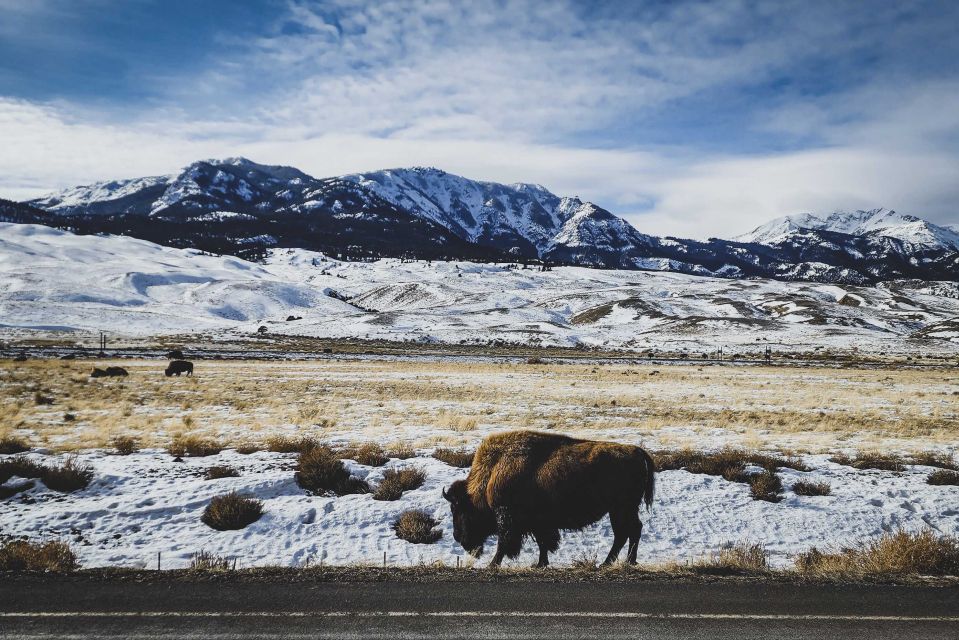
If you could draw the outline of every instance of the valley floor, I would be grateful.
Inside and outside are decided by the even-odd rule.
[[[774,503],[751,499],[748,485],[680,470],[660,471],[657,501],[646,522],[640,560],[650,563],[694,561],[714,554],[725,544],[740,541],[763,543],[778,567],[812,546],[832,549],[903,528],[959,535],[959,487],[927,485],[932,468],[908,463],[901,471],[859,470],[830,460],[834,452],[876,451],[907,454],[930,450],[955,457],[959,438],[959,373],[951,369],[786,368],[706,365],[554,364],[475,361],[402,361],[344,358],[316,361],[197,361],[194,378],[165,378],[162,360],[0,362],[0,436],[24,437],[35,449],[26,456],[47,463],[73,455],[95,470],[93,484],[75,493],[55,494],[40,483],[0,502],[0,535],[72,541],[85,566],[154,566],[158,552],[165,568],[187,567],[193,553],[202,550],[238,558],[239,566],[370,563],[396,565],[470,560],[452,539],[449,512],[439,490],[468,472],[431,457],[436,447],[472,448],[491,431],[526,428],[640,444],[652,451],[681,448],[715,450],[727,445],[800,456],[810,471],[778,470],[784,486],[783,501]],[[390,449],[406,443],[416,455],[373,467],[346,460],[349,470],[375,487],[388,467],[416,466],[426,473],[426,483],[394,502],[375,501],[370,495],[320,497],[308,495],[293,479],[296,455],[266,451],[243,454],[277,435],[310,436],[335,445],[371,441]],[[211,497],[234,490],[263,499],[266,515],[244,530],[215,532],[199,520]],[[604,556],[611,538],[607,520],[583,532],[567,534],[554,560],[561,565]],[[390,526],[401,510],[423,508],[438,520],[444,536],[434,545],[415,545],[397,539]],[[195,435],[221,443],[221,453],[177,462],[165,449],[176,435]],[[830,496],[799,496],[791,488],[797,480],[830,484]],[[117,435],[134,436],[143,448],[130,456],[115,455],[110,444]],[[112,364],[128,368],[127,379],[90,379],[90,368]],[[215,464],[234,467],[240,477],[204,480],[204,471]],[[527,565],[534,557],[528,552],[514,563]]]

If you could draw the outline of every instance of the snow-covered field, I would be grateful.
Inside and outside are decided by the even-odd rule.
[[[385,468],[367,467],[348,461],[349,470],[375,484],[387,467],[413,465],[426,471],[426,484],[393,502],[375,501],[371,495],[314,498],[297,485],[293,476],[294,455],[261,452],[243,456],[233,451],[177,464],[170,455],[156,450],[123,457],[96,450],[79,456],[97,470],[93,484],[78,493],[61,495],[39,486],[0,503],[0,532],[6,535],[70,539],[85,566],[155,566],[159,551],[164,568],[188,567],[191,555],[200,550],[238,558],[238,566],[382,563],[384,551],[390,566],[435,562],[472,561],[454,541],[448,506],[439,493],[441,488],[467,473],[427,456],[389,462]],[[835,549],[899,529],[917,530],[929,527],[942,534],[959,535],[959,487],[926,485],[927,467],[911,467],[903,473],[856,470],[827,461],[826,456],[806,456],[812,472],[780,471],[787,492],[782,503],[751,500],[747,485],[683,471],[660,472],[655,507],[642,516],[645,526],[639,557],[641,562],[695,561],[715,552],[726,542],[764,542],[775,565],[789,565],[791,556],[812,546]],[[233,490],[262,498],[266,512],[259,521],[240,531],[215,532],[199,520],[210,497]],[[576,560],[603,559],[612,540],[608,519],[584,531],[566,534],[552,562],[565,566]],[[435,545],[411,544],[396,538],[390,526],[401,510],[423,508],[439,520],[444,536]],[[830,483],[832,496],[796,497],[788,488],[799,479]],[[207,481],[201,471],[214,464],[227,464],[241,471],[241,477]],[[513,564],[524,567],[536,559],[531,544]],[[489,559],[492,548],[489,544],[479,567]]]
[[[302,250],[275,250],[264,265],[170,248],[124,237],[77,236],[41,226],[0,224],[0,340],[49,335],[80,338],[104,329],[116,336],[196,335],[224,339],[249,337],[262,326],[275,335],[477,344],[499,341],[524,345],[591,346],[640,350],[652,349],[759,353],[769,345],[774,351],[809,352],[819,351],[959,354],[959,285],[952,283],[895,282],[867,288],[760,280],[727,280],[670,273],[563,268],[545,272],[463,262],[429,263],[382,260],[372,263],[347,263]]]

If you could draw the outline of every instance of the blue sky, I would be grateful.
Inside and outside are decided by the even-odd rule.
[[[478,179],[538,182],[563,195],[580,195],[624,216],[645,232],[699,237],[735,235],[780,214],[885,206],[947,224],[959,224],[959,3],[950,1],[604,2],[302,1],[0,0],[0,196],[20,199],[81,182],[172,172],[195,159],[244,155],[259,162],[291,164],[318,176],[398,166],[431,165]]]

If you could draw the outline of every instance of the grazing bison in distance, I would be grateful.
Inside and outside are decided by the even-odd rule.
[[[165,371],[165,375],[169,377],[173,375],[180,376],[183,372],[188,376],[192,376],[193,372],[193,363],[185,360],[176,360],[171,362],[170,362]]]
[[[538,567],[548,566],[548,553],[558,549],[561,530],[580,530],[609,514],[614,534],[613,544],[604,564],[614,562],[628,539],[628,561],[635,564],[642,526],[639,516],[640,504],[651,506],[654,494],[655,464],[642,448],[630,445],[576,439],[564,436],[527,431],[514,431],[489,436],[478,446],[468,478],[453,483],[442,495],[450,502],[454,525],[454,539],[478,558],[489,535],[498,535],[498,545],[490,566],[499,566],[504,556],[514,558],[520,553],[524,537],[533,536],[539,548]]]
[[[123,377],[128,375],[128,371],[123,368],[114,366],[112,367],[107,367],[104,369],[94,368],[90,376],[94,378],[103,377]]]

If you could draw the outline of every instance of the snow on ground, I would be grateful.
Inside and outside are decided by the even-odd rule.
[[[124,237],[79,236],[41,226],[0,223],[0,338],[47,331],[90,332],[105,330],[128,337],[199,333],[225,338],[249,336],[265,325],[271,333],[329,338],[362,338],[407,341],[486,344],[492,341],[549,346],[590,346],[631,349],[762,351],[767,345],[779,351],[829,350],[912,353],[928,351],[940,354],[959,352],[959,342],[949,331],[925,330],[959,318],[959,284],[892,282],[874,287],[843,287],[811,283],[707,278],[673,273],[562,268],[544,272],[465,262],[403,263],[392,258],[371,263],[345,263],[305,250],[274,250],[263,266],[227,256],[216,257]]]
[[[427,473],[426,485],[393,502],[374,501],[370,494],[320,498],[306,494],[293,480],[294,455],[262,452],[244,456],[229,450],[215,456],[176,463],[170,455],[155,450],[123,457],[95,451],[78,456],[97,470],[94,482],[85,490],[63,496],[39,486],[0,503],[0,534],[38,538],[62,537],[72,541],[84,566],[155,566],[158,551],[165,568],[187,567],[192,553],[201,550],[238,558],[238,566],[382,563],[384,551],[391,566],[441,561],[450,564],[470,558],[453,540],[448,506],[439,493],[441,488],[468,473],[429,457],[390,461],[386,467],[374,468],[346,462],[351,471],[375,484],[387,467],[417,465]],[[927,467],[909,467],[906,472],[860,471],[829,462],[825,456],[806,456],[813,472],[780,471],[787,493],[780,504],[751,500],[747,485],[679,470],[658,473],[657,497],[651,513],[642,512],[645,526],[639,557],[641,562],[696,560],[716,551],[726,542],[745,541],[765,543],[776,566],[788,565],[791,555],[813,546],[834,549],[899,529],[916,530],[930,527],[943,534],[959,535],[959,487],[926,485]],[[201,523],[200,516],[210,498],[234,490],[262,498],[266,512],[259,521],[240,531],[218,532]],[[608,519],[584,531],[566,534],[552,562],[565,566],[578,559],[604,558],[612,539]],[[397,539],[389,525],[402,510],[424,508],[440,522],[444,537],[434,545],[416,545]],[[804,497],[793,495],[788,488],[798,479],[831,483],[832,496]],[[240,469],[241,477],[206,481],[201,471],[217,463]],[[513,564],[522,567],[536,560],[531,543]],[[491,538],[480,566],[489,559],[496,538]]]

